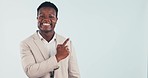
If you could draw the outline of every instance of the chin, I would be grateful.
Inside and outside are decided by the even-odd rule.
[[[52,32],[54,30],[41,30],[41,32],[48,33]]]

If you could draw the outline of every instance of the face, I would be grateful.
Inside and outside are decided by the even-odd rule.
[[[49,32],[53,32],[57,21],[56,13],[55,9],[48,7],[42,7],[38,12],[37,18],[38,22],[38,27],[41,32],[47,32],[45,33]]]

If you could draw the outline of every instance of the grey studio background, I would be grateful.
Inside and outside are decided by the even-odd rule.
[[[57,5],[59,9],[59,13],[58,17],[59,19],[56,28],[56,32],[66,37],[70,37],[74,45],[76,52],[80,71],[81,75],[81,78],[147,78],[147,63],[148,41],[148,0],[50,0]],[[44,0],[1,0],[0,5],[0,36],[0,77],[5,78],[27,78],[27,76],[25,75],[21,65],[19,42],[26,38],[32,34],[37,30],[36,9]]]

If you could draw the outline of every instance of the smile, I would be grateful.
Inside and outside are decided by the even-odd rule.
[[[47,23],[43,23],[44,26],[50,26],[52,24]]]

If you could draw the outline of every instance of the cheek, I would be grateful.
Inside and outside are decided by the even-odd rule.
[[[55,23],[58,21],[56,19],[52,19],[52,22]]]
[[[40,21],[44,20],[38,17],[37,20],[38,22],[42,22]]]
[[[41,22],[41,19],[38,19],[38,23]]]
[[[37,20],[37,24],[39,28],[41,25],[41,21],[39,20]]]

